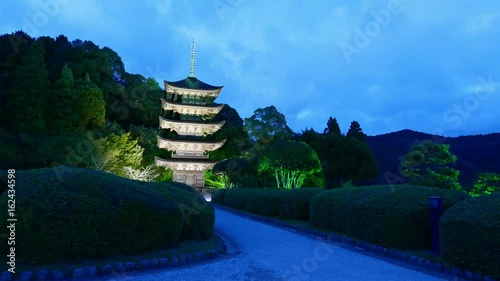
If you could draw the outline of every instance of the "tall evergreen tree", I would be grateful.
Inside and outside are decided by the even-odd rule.
[[[332,134],[341,135],[341,131],[338,123],[336,119],[336,118],[329,117],[329,118],[327,122],[327,128],[325,128],[324,133],[327,134]]]
[[[365,135],[364,134],[361,128],[359,123],[356,121],[352,121],[350,125],[350,127],[346,135],[347,138],[354,138],[366,143]]]
[[[79,114],[80,112],[79,126],[80,126],[86,129],[90,129],[103,128],[105,124],[105,102],[101,91],[90,79],[89,75],[87,74],[84,79],[79,81],[76,88],[79,101]]]
[[[16,73],[16,77],[13,83],[9,100],[8,105],[9,116],[11,116],[11,121],[9,125],[12,127],[13,131],[21,133],[39,134],[46,131],[46,122],[45,117],[46,103],[49,92],[49,86],[48,73],[45,62],[45,52],[43,44],[39,41],[35,41],[28,51],[21,66]]]
[[[50,105],[51,110],[46,113],[49,131],[56,134],[62,133],[83,132],[84,128],[78,124],[80,118],[79,109],[81,105],[79,103],[78,97],[74,88],[74,79],[72,71],[66,63],[61,71],[61,75],[54,88],[51,92],[48,100]]]

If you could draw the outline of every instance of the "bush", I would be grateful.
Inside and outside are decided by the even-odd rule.
[[[253,213],[269,216],[280,216],[289,219],[299,219],[308,220],[309,216],[309,203],[311,198],[323,189],[317,188],[287,189],[265,188],[239,188],[235,189],[220,190],[215,192],[212,199],[214,203],[225,205],[234,208],[247,211]]]
[[[449,209],[442,217],[440,223],[440,227],[441,253],[445,259],[458,266],[473,270],[486,275],[491,275],[496,278],[500,278],[500,193],[495,193],[491,195],[486,195],[461,202]]]
[[[224,201],[225,189],[217,189],[219,190],[215,190],[212,194],[212,202],[217,204],[224,205]]]
[[[189,186],[181,183],[169,182],[141,182],[145,188],[154,190],[163,194],[177,202],[177,207],[181,212],[183,219],[182,236],[184,239],[207,240],[213,236],[215,220],[215,213],[213,207],[209,205],[205,199],[200,193]]]
[[[281,205],[279,214],[281,218],[300,220],[309,220],[310,214],[310,200],[317,194],[324,190],[323,189],[317,188],[301,188],[299,189],[292,189],[287,191],[289,192],[284,192],[281,197]]]
[[[132,254],[154,249],[174,247],[181,238],[183,219],[177,203],[171,198],[156,191],[144,188],[136,182],[106,173],[85,169],[64,168],[59,167],[17,172],[15,193],[16,205],[16,216],[22,218],[16,224],[16,254],[18,261],[34,264],[48,264],[60,260],[104,257],[116,254]],[[4,192],[1,199],[0,208],[6,210],[8,192]],[[3,212],[0,217],[4,222],[7,218],[7,213]],[[3,253],[7,250],[7,243],[2,243]]]
[[[335,189],[321,192],[311,200],[311,221],[313,225],[322,227],[370,242],[391,247],[411,249],[425,249],[431,247],[430,232],[430,214],[427,200],[431,196],[442,196],[445,210],[460,201],[469,197],[466,193],[429,187],[411,186],[366,186],[364,187],[356,187]]]

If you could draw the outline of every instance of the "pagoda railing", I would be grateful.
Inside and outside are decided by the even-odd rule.
[[[204,159],[208,159],[210,155],[206,154],[202,154],[194,152],[190,153],[191,152],[175,152],[173,153],[172,154],[172,158],[185,158]]]

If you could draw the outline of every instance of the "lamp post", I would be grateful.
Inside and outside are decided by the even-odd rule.
[[[440,216],[442,215],[443,211],[443,202],[441,197],[429,197],[430,218],[431,220],[431,232],[432,250],[433,254],[438,255],[439,255],[439,224]]]

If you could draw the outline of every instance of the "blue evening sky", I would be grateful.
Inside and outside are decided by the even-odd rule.
[[[120,55],[128,72],[155,78],[159,81],[185,79],[189,73],[190,46],[192,37],[196,42],[196,77],[209,84],[225,86],[217,101],[235,107],[242,118],[249,117],[256,108],[274,105],[285,115],[291,128],[297,132],[310,127],[322,132],[330,115],[337,118],[344,134],[352,120],[357,120],[367,135],[387,133],[405,128],[450,136],[495,132],[500,132],[500,0],[448,0],[348,0],[274,0],[177,0],[118,1],[112,0],[3,0],[0,9],[0,34],[22,29],[33,37],[65,35],[70,39],[90,40],[101,47],[108,46]]]

